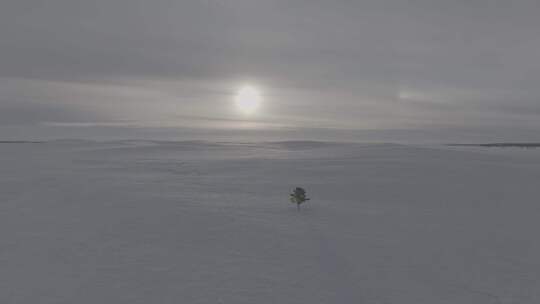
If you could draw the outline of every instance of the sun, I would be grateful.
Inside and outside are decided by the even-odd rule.
[[[255,113],[259,107],[262,99],[260,91],[256,87],[250,86],[244,86],[239,89],[236,94],[235,98],[235,102],[238,109],[242,113],[247,115]]]

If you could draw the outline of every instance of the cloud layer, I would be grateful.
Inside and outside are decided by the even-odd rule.
[[[466,129],[503,134],[520,133],[522,138],[540,126],[540,90],[537,83],[540,78],[540,2],[533,0],[499,1],[493,0],[451,1],[416,0],[326,1],[319,0],[273,1],[242,0],[154,1],[130,0],[51,0],[47,1],[7,0],[0,3],[0,124],[3,136],[20,126],[18,134],[31,136],[45,132],[58,132],[58,128],[105,127],[122,129],[137,128],[270,129],[289,128],[310,129],[310,135],[321,129],[374,130],[417,130],[421,133],[440,129],[458,136]],[[231,100],[236,89],[244,83],[258,84],[264,94],[265,102],[258,116],[247,118],[234,111]],[[85,131],[84,136],[91,136],[93,131]]]

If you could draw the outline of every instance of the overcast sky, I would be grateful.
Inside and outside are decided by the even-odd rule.
[[[1,0],[0,5],[0,138],[129,137],[184,139],[214,135],[247,134],[263,140],[277,134],[283,137],[332,139],[340,134],[351,140],[383,140],[395,138],[442,139],[455,141],[540,140],[540,71],[540,1],[536,0],[325,0],[37,0]],[[260,89],[263,101],[256,113],[247,116],[234,106],[235,93],[246,84]]]

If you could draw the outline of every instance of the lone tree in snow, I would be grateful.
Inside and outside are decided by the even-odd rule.
[[[306,192],[303,188],[299,187],[296,187],[293,192],[293,193],[290,194],[290,199],[291,203],[296,203],[297,205],[297,210],[300,210],[300,204],[301,204],[311,199],[306,197]]]

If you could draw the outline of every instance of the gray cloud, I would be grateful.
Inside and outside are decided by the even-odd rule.
[[[213,128],[241,126],[242,117],[231,108],[231,96],[240,84],[247,82],[258,84],[265,93],[265,103],[260,113],[248,119],[258,126],[281,126],[316,129],[320,127],[350,129],[400,129],[433,130],[463,127],[486,129],[507,134],[511,128],[540,128],[540,90],[537,84],[540,74],[540,3],[535,0],[502,1],[498,0],[448,1],[416,0],[324,1],[320,0],[274,1],[232,0],[201,0],[197,1],[149,0],[51,0],[47,1],[5,0],[0,6],[0,125],[34,125],[47,122],[64,128],[97,124],[104,126],[190,127]],[[187,117],[207,117],[212,119],[191,119]]]

